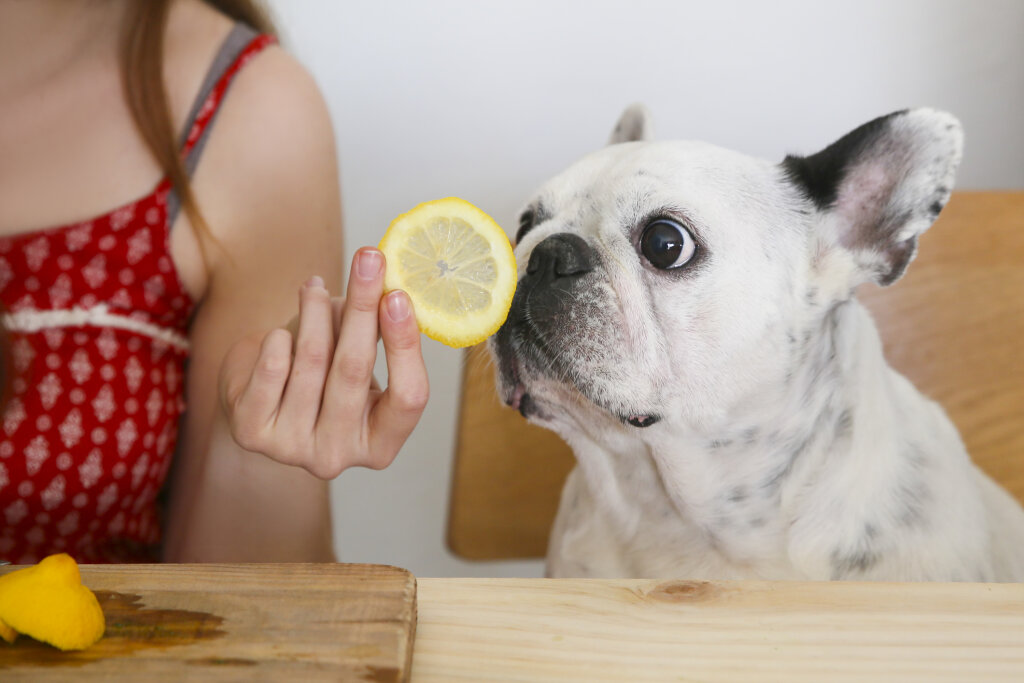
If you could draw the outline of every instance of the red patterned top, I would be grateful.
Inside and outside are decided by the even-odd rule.
[[[165,178],[150,194],[102,216],[63,227],[18,234],[0,239],[0,300],[7,311],[3,321],[10,335],[13,377],[10,400],[0,423],[0,558],[19,564],[33,563],[54,552],[67,552],[81,562],[133,562],[157,560],[161,534],[156,499],[165,479],[176,444],[178,420],[185,408],[183,379],[188,350],[187,332],[193,305],[170,258],[168,204],[172,184]],[[213,118],[231,80],[247,60],[273,42],[271,37],[259,36],[249,42],[221,76],[198,109],[182,148],[187,156]]]

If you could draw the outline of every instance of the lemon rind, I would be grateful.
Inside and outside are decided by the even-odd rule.
[[[477,233],[487,241],[496,261],[513,264],[511,269],[497,268],[497,282],[490,289],[492,303],[484,310],[468,314],[450,315],[435,309],[416,309],[415,297],[411,297],[420,330],[430,338],[455,348],[461,348],[479,343],[494,334],[505,321],[514,295],[517,279],[514,254],[508,237],[494,219],[477,207],[461,198],[450,197],[422,203],[393,219],[378,248],[386,255],[392,242],[400,243],[407,231],[415,229],[432,218],[471,215],[470,221]],[[399,289],[409,292],[398,268],[388,268],[385,272],[385,292]],[[473,333],[461,333],[462,329],[470,329]]]

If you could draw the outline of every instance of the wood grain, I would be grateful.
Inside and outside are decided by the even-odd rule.
[[[324,564],[253,564],[249,565],[81,565],[82,582],[98,594],[108,627],[99,643],[81,652],[62,652],[22,636],[10,647],[0,642],[0,681],[121,680],[298,680],[407,681],[416,624],[416,579],[406,570],[378,565]],[[5,566],[0,573],[17,569]]]
[[[463,681],[789,681],[1024,681],[1024,584],[941,584],[702,582],[663,582],[643,580],[491,579],[420,579],[420,621],[412,669],[415,683]]]
[[[858,294],[876,318],[889,362],[927,395],[941,403],[954,420],[974,460],[1020,500],[1024,499],[1024,193],[1018,192],[956,193],[934,226],[922,237],[919,254],[903,279],[887,289],[867,285]],[[482,348],[473,348],[466,354],[448,528],[448,544],[455,553],[469,559],[496,559],[543,556],[563,481],[574,464],[571,452],[556,435],[531,425],[495,399],[492,368]]]

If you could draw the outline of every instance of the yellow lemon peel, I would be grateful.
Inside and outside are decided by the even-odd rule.
[[[508,315],[517,282],[516,263],[508,237],[491,217],[465,200],[451,197],[421,204],[394,219],[378,246],[386,257],[385,288],[387,292],[400,289],[409,294],[420,330],[429,337],[455,348],[473,345],[482,341],[497,331]]]
[[[18,635],[17,631],[12,628],[2,621],[0,621],[0,638],[1,638],[8,643],[14,643]]]
[[[91,646],[101,638],[105,629],[105,618],[96,596],[82,584],[77,563],[69,555],[62,553],[47,557],[34,566],[14,571],[0,578],[0,622],[12,630],[50,644],[62,650],[80,650]]]

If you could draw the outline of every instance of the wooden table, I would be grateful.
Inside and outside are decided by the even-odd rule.
[[[515,579],[418,579],[419,617],[412,668],[414,683],[433,681],[787,681],[1024,681],[1024,585],[816,583],[688,582]]]
[[[22,637],[13,647],[0,643],[0,681],[135,680],[405,681],[411,669],[411,681],[837,681],[841,680],[1024,681],[1024,585],[704,582],[636,580],[420,579],[394,567],[328,564],[324,565],[162,565],[82,566],[83,581],[99,595],[107,617],[107,633],[97,645],[80,653],[64,653]]]

